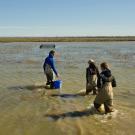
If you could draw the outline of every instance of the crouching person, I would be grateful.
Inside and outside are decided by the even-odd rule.
[[[90,94],[88,93],[93,92],[93,95],[96,95],[97,93],[97,77],[99,76],[99,72],[98,69],[95,64],[94,59],[93,61],[92,59],[88,61],[89,66],[86,68],[86,94]]]
[[[99,92],[94,101],[94,106],[97,110],[98,112],[101,105],[102,104],[104,104],[105,112],[106,113],[113,112],[114,108],[113,110],[113,87],[116,87],[116,82],[114,77],[112,76],[111,71],[109,68],[107,63],[106,62],[102,62],[104,63],[101,63],[100,68],[101,66],[101,71],[100,75],[98,79],[97,85],[99,90]]]
[[[52,49],[49,53],[48,57],[46,57],[43,65],[44,73],[46,76],[47,80],[46,85],[50,87],[51,88],[53,88],[54,72],[57,78],[58,76],[58,75],[57,71],[55,67],[54,60],[55,51],[53,50]]]

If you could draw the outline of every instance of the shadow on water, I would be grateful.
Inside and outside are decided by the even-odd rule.
[[[9,90],[32,90],[30,91],[41,89],[45,89],[45,85],[41,85],[37,86],[33,85],[29,85],[25,86],[16,86],[8,87]]]
[[[69,94],[64,93],[60,94],[53,94],[49,96],[55,97],[68,98],[74,98],[82,96],[83,95],[75,94]]]
[[[23,90],[27,90],[34,91],[42,90],[43,94],[42,92],[42,96],[48,95],[47,96],[55,97],[68,98],[66,99],[71,98],[75,98],[83,96],[85,96],[85,94],[80,93],[70,94],[66,93],[62,93],[58,90],[52,89],[48,89],[44,86],[46,85],[37,85],[39,86],[31,85],[28,85],[24,86],[16,86],[8,87],[9,90],[19,90],[17,91],[21,90],[19,91]],[[54,93],[57,92],[59,93]]]
[[[69,117],[73,118],[87,116],[92,115],[94,114],[89,111],[91,110],[85,109],[87,110],[77,111],[69,112],[58,114],[45,114],[44,117],[48,117],[50,119],[55,120],[55,121],[59,119],[63,119],[67,117]]]

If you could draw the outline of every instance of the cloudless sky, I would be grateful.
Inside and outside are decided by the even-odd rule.
[[[135,0],[0,0],[0,36],[135,36]]]

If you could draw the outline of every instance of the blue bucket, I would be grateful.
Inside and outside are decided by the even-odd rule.
[[[53,83],[53,88],[56,89],[60,89],[62,86],[62,81],[60,80],[55,80]]]

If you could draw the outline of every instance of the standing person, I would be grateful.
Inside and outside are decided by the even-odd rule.
[[[101,105],[102,104],[104,104],[105,112],[106,113],[112,112],[113,110],[113,88],[111,87],[116,87],[116,81],[114,77],[112,76],[111,71],[109,68],[107,63],[106,62],[102,62],[104,63],[101,63],[100,68],[101,66],[101,71],[100,76],[99,76],[97,85],[99,89],[99,92],[94,101],[94,106],[97,110],[98,112]]]
[[[91,59],[88,61],[89,67],[86,68],[86,94],[88,94],[93,91],[93,95],[96,95],[97,93],[97,77],[99,76],[99,72],[97,66],[95,64],[94,60]]]
[[[55,51],[53,50],[52,49],[49,53],[49,54],[45,59],[43,66],[44,72],[46,76],[47,80],[47,81],[46,85],[50,85],[50,88],[54,87],[51,85],[53,85],[54,73],[55,73],[56,77],[58,77],[58,73],[55,67],[54,60]]]

